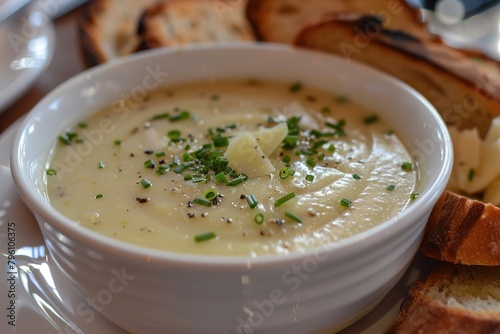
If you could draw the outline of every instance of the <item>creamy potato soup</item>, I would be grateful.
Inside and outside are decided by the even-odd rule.
[[[364,109],[346,97],[306,87],[299,83],[285,84],[251,81],[190,84],[151,93],[141,101],[118,100],[110,106],[62,133],[47,165],[46,182],[48,197],[52,205],[65,215],[90,229],[115,239],[147,247],[177,252],[216,255],[241,255],[280,254],[304,250],[340,240],[374,227],[403,210],[417,197],[418,170],[397,135],[397,130],[389,126],[373,111]]]

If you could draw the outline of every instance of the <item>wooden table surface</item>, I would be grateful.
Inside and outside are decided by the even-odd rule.
[[[54,22],[56,35],[56,46],[53,58],[47,69],[38,77],[29,90],[9,107],[0,114],[0,134],[19,118],[30,111],[32,107],[48,93],[60,84],[86,68],[79,46],[77,27],[77,22],[78,18],[81,14],[83,8],[79,8],[53,21]]]

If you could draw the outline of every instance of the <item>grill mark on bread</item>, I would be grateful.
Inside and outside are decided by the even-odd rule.
[[[453,223],[450,225],[457,225],[456,232],[451,235],[451,241],[447,256],[454,259],[456,262],[456,255],[461,247],[464,243],[468,236],[471,230],[474,226],[477,220],[482,216],[484,209],[484,204],[478,201],[469,201],[467,198],[463,197],[456,200],[458,203],[454,210],[458,210],[458,216],[460,216],[460,213],[464,212],[465,216],[459,221],[454,224]],[[454,217],[454,212],[451,212],[448,217]],[[447,198],[451,198],[453,196],[447,196]],[[450,233],[452,230],[450,227]]]
[[[470,265],[487,265],[500,266],[500,225],[498,219],[500,215],[500,208],[447,191],[440,198],[434,207],[427,224],[423,240],[419,249],[425,256],[445,261]]]

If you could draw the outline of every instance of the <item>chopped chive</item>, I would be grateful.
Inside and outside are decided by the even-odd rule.
[[[468,182],[472,182],[475,176],[475,170],[474,168],[470,168],[468,171],[468,173],[467,178]]]
[[[227,183],[228,181],[224,173],[225,172],[221,172],[215,175],[215,180],[220,183]]]
[[[178,130],[171,130],[167,133],[167,137],[171,140],[174,141],[178,140],[181,136],[181,132]]]
[[[305,178],[306,180],[307,181],[312,182],[314,179],[314,175],[308,174],[308,176],[307,174]]]
[[[387,190],[391,191],[395,190],[396,186],[397,185],[391,184],[387,186],[386,189]]]
[[[193,179],[193,178],[192,174],[188,174],[190,173],[186,174],[185,174],[183,179],[185,180],[183,181],[189,181]]]
[[[314,167],[316,163],[314,157],[308,157],[306,160],[306,164],[311,167]]]
[[[141,181],[141,185],[143,189],[146,189],[152,186],[152,184],[149,180],[145,179],[142,179]]]
[[[212,139],[214,140],[213,141],[214,147],[227,147],[229,144],[229,138],[227,137],[216,137]]]
[[[164,157],[166,155],[165,152],[156,152],[155,155],[157,157]]]
[[[291,199],[295,197],[295,193],[293,192],[291,192],[286,195],[275,201],[275,207],[278,207]]]
[[[69,135],[63,134],[58,137],[59,142],[60,142],[66,145],[71,145],[71,139],[67,136]]]
[[[404,162],[401,164],[401,168],[403,171],[410,172],[413,170],[413,166],[412,163],[408,162]]]
[[[312,148],[315,149],[316,149],[329,142],[327,141],[329,140],[323,139],[317,141],[313,144]]]
[[[253,194],[251,194],[246,196],[246,199],[250,208],[253,209],[258,206],[258,201],[255,195]]]
[[[293,93],[298,91],[302,89],[302,84],[299,82],[297,82],[293,84],[289,87],[289,91]]]
[[[415,192],[414,192],[410,195],[410,199],[413,200],[417,199],[420,195],[419,193]]]
[[[195,236],[194,239],[197,242],[201,242],[208,241],[208,240],[216,238],[216,234],[213,232],[208,232],[206,233],[200,234]]]
[[[347,207],[351,207],[352,205],[352,201],[345,198],[343,198],[339,201],[340,205]]]
[[[157,114],[152,117],[152,120],[157,120],[162,119],[169,118],[169,113],[160,113],[162,114]]]
[[[322,153],[318,155],[318,161],[323,161],[325,157],[325,155],[326,154]]]
[[[78,122],[78,127],[84,129],[88,127],[88,124],[84,122],[80,122],[79,124]]]
[[[289,156],[284,156],[282,160],[282,162],[286,164],[290,163],[291,159],[291,157]]]
[[[294,176],[295,172],[295,170],[290,168],[287,168],[289,173],[289,176]]]
[[[164,170],[160,168],[158,169],[154,172],[158,175],[160,175],[160,176],[165,174],[165,170]]]
[[[331,153],[335,152],[335,146],[332,144],[330,144],[327,150],[330,152],[333,152]]]
[[[179,164],[176,168],[175,167],[173,171],[177,174],[179,174],[183,172],[183,171],[187,169],[187,166],[183,164],[180,165]]]
[[[122,141],[120,140],[115,140],[114,143],[117,147],[118,146],[122,144]]]
[[[182,111],[180,113],[170,117],[170,121],[173,122],[174,122],[187,119],[190,118],[190,114],[189,111]]]
[[[294,135],[287,135],[283,140],[283,147],[286,149],[290,149],[295,147],[297,143],[298,139],[298,136]]]
[[[296,215],[293,213],[289,211],[285,211],[285,216],[299,223],[300,224],[302,224],[302,220]]]
[[[105,166],[104,162],[103,161],[99,161],[98,166],[99,169],[103,169]]]
[[[210,206],[212,205],[212,201],[208,200],[204,198],[202,198],[198,197],[194,199],[193,202],[194,203],[206,206]]]
[[[94,196],[96,197],[94,198],[99,199],[104,197],[104,194],[101,193]]]
[[[154,160],[150,159],[144,162],[144,167],[149,168],[155,168],[156,166],[156,164]]]
[[[254,220],[256,224],[261,225],[264,221],[264,215],[262,213],[258,213],[255,217]]]
[[[46,172],[47,175],[51,176],[55,176],[57,173],[58,172],[54,169],[48,169]]]
[[[282,179],[286,179],[290,174],[289,169],[286,167],[285,167],[281,169],[279,173],[279,177]]]
[[[212,188],[209,189],[208,189],[203,193],[203,197],[208,200],[213,200],[216,196],[217,198],[218,193]]]
[[[378,121],[379,119],[380,118],[376,115],[371,115],[365,118],[364,119],[364,123],[368,125],[371,124],[372,124]]]
[[[355,173],[356,174],[352,174],[353,179],[358,180],[362,179],[361,178],[361,176],[359,174]]]
[[[228,182],[227,185],[230,186],[235,186],[247,180],[248,177],[246,176],[241,176],[236,178],[235,178]]]

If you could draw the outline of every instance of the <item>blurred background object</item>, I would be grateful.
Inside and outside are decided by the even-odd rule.
[[[408,0],[409,3],[422,8],[424,20],[428,23],[430,31],[441,36],[446,43],[454,47],[462,48],[480,51],[495,59],[500,60],[500,0]]]

